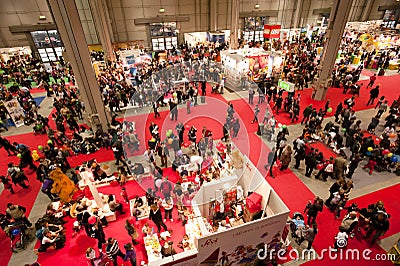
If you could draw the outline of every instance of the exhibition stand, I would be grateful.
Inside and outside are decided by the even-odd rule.
[[[243,169],[234,169],[231,175],[203,184],[192,200],[191,213],[185,226],[186,232],[193,247],[170,257],[157,259],[152,255],[154,250],[149,250],[149,266],[162,265],[206,265],[215,265],[224,256],[228,256],[232,265],[239,265],[245,260],[249,263],[255,260],[258,248],[268,243],[273,239],[281,236],[289,214],[289,210],[265,179],[249,159],[245,156]],[[150,237],[148,243],[158,249],[159,245],[154,237]]]

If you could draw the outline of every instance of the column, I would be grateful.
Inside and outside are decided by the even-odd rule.
[[[232,0],[231,11],[231,24],[230,43],[230,49],[237,49],[238,47],[238,40],[239,20],[239,8],[240,0]]]
[[[212,33],[213,32],[217,31],[217,0],[209,0],[209,29]]]
[[[103,49],[105,53],[105,58],[109,61],[115,61],[116,59],[111,41],[111,31],[108,14],[108,8],[104,0],[90,0],[88,1],[93,19],[94,24],[101,43]]]
[[[293,22],[290,26],[290,28],[297,28],[299,27],[300,19],[302,12],[303,4],[304,0],[297,0],[297,2],[295,4],[296,7],[293,18]]]
[[[324,48],[323,54],[320,61],[323,62],[318,71],[319,76],[314,85],[312,98],[316,100],[324,100],[331,80],[330,76],[334,67],[335,62],[337,55],[338,50],[342,39],[343,32],[347,22],[350,11],[352,6],[353,0],[335,0],[332,7],[330,15],[330,19],[329,24],[326,31],[326,44]]]
[[[364,12],[363,12],[361,21],[368,21],[368,19],[370,15],[373,5],[375,1],[376,0],[365,0],[365,7]]]
[[[75,1],[53,0],[48,0],[48,4],[53,16],[53,20],[56,22],[60,36],[66,49],[69,61],[71,64],[82,99],[85,105],[87,118],[90,123],[95,127],[100,127],[103,131],[107,131],[109,123],[109,114],[105,109],[95,74],[92,66],[88,47],[80,20]]]

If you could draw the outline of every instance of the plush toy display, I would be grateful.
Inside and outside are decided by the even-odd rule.
[[[72,180],[66,175],[58,168],[50,172],[50,177],[54,182],[52,186],[51,193],[56,194],[59,196],[61,202],[65,204],[65,203],[69,203],[72,199],[73,194],[75,193],[77,189],[76,188]]]

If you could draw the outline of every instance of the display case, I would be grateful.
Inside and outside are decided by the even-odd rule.
[[[149,263],[162,259],[161,249],[161,245],[158,238],[157,234],[152,234],[154,235],[150,235],[143,238],[145,246],[146,252],[147,252],[148,260]]]

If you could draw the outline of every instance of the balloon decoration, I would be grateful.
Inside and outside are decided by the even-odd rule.
[[[285,129],[288,127],[286,125],[282,125],[282,128]]]
[[[174,99],[175,98],[177,97],[177,93],[175,91],[173,94]]]
[[[372,153],[373,149],[372,147],[368,147],[367,149],[370,153],[371,151]]]
[[[157,179],[155,182],[156,187],[159,188],[160,188],[162,183],[162,179]]]
[[[393,155],[393,153],[388,153],[387,155],[390,159]]]
[[[192,127],[189,125],[187,125],[185,126],[186,130],[188,130]]]
[[[390,153],[391,152],[387,149],[385,149],[382,151],[382,155],[386,155]]]
[[[17,158],[21,159],[22,157],[21,153],[18,153],[17,156]]]
[[[346,128],[342,128],[342,132],[345,133],[346,132]]]
[[[173,139],[172,138],[168,138],[168,143],[170,146],[173,142]]]
[[[333,110],[330,106],[327,110],[327,113],[332,113]]]
[[[50,145],[53,144],[52,140],[48,140],[47,143],[48,144]]]
[[[190,147],[189,146],[189,143],[185,142],[184,144],[183,142],[183,146],[186,148]]]
[[[390,134],[389,135],[390,138],[395,138],[396,136],[396,134],[394,133],[392,133]]]
[[[43,148],[42,144],[41,146],[40,144],[38,147],[38,151],[39,149],[41,151]]]
[[[180,157],[184,154],[183,153],[182,150],[178,150],[177,152],[177,156]]]
[[[173,133],[171,129],[169,130],[167,130],[166,135],[168,138],[173,134],[171,133]]]
[[[399,161],[399,157],[396,155],[395,155],[391,157],[391,161],[397,163]]]
[[[12,235],[14,236],[18,236],[21,232],[22,231],[18,228],[14,228],[11,232]]]
[[[373,154],[371,152],[367,151],[366,154],[367,156],[371,156]]]

